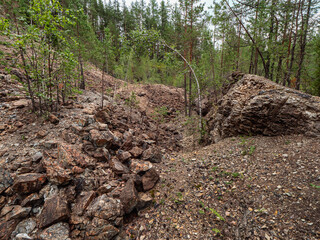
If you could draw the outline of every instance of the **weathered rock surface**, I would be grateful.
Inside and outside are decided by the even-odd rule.
[[[114,158],[109,161],[110,166],[112,169],[116,174],[120,174],[129,173],[129,169],[117,159],[115,158]]]
[[[124,188],[121,193],[120,198],[125,213],[128,214],[135,208],[138,203],[139,197],[138,198],[138,193],[135,187],[135,185],[133,179],[129,179],[126,183]]]
[[[7,189],[7,188],[13,184],[13,179],[11,177],[10,173],[7,171],[3,169],[0,169],[0,194]]]
[[[234,84],[218,103],[218,109],[212,114],[208,125],[209,127],[211,140],[216,142],[223,138],[241,134],[250,135],[256,135],[260,134],[269,136],[295,134],[306,134],[312,136],[320,136],[320,98],[306,94],[296,90],[281,86],[269,80],[262,77],[247,74],[243,76],[241,80]]]
[[[40,234],[40,238],[44,240],[70,240],[69,236],[70,234],[70,228],[68,224],[66,223],[60,223],[62,222],[55,224],[47,228]]]
[[[142,176],[142,183],[144,191],[147,191],[153,188],[159,179],[159,175],[155,169],[153,168],[148,171]]]
[[[28,174],[23,174],[18,176],[13,185],[12,188],[15,192],[22,194],[26,194],[30,193],[35,192],[41,189],[42,185],[44,184],[46,180],[46,176],[44,174],[32,173],[26,173]]]
[[[14,205],[10,206],[6,206],[2,208],[0,215],[0,217],[6,220],[7,221],[14,219],[25,218],[30,213],[31,209],[31,207],[25,207],[27,208],[22,207],[19,205]]]
[[[88,206],[86,215],[93,217],[96,217],[107,220],[114,220],[118,217],[119,217],[123,215],[121,206],[120,201],[112,198],[110,198],[106,195],[104,194],[97,198]]]
[[[145,161],[133,159],[130,162],[130,170],[134,173],[136,173],[145,172],[149,170],[153,167],[152,163]]]
[[[46,200],[42,211],[39,217],[39,227],[42,228],[49,226],[60,221],[63,221],[68,219],[70,214],[69,211],[68,207],[67,202],[64,197],[60,197],[59,195],[54,195],[53,197],[49,198]]]
[[[18,223],[17,219],[9,220],[11,221],[6,221],[5,219],[1,219],[0,222],[0,239],[3,240],[1,239],[5,240],[10,239],[11,233],[15,230],[16,226]]]
[[[160,163],[162,159],[162,155],[158,149],[154,148],[150,148],[145,151],[144,151],[142,155],[142,159],[145,160],[149,161],[153,163]]]
[[[22,236],[26,238],[29,236],[29,237],[31,240],[30,234],[36,227],[36,222],[33,218],[29,218],[22,221],[17,225],[15,230],[12,232],[11,237],[12,239],[17,238],[15,239],[19,238],[17,237],[18,235]]]
[[[88,192],[82,192],[80,196],[78,198],[76,203],[75,204],[72,209],[72,213],[79,215],[82,215],[89,205],[94,198],[95,197],[95,193],[94,191],[90,191]]]
[[[104,239],[109,240],[111,239],[119,233],[119,230],[115,227],[110,224],[106,220],[98,218],[94,218],[90,226],[87,227],[86,232],[86,239]]]

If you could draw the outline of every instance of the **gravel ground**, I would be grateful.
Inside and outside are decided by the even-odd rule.
[[[320,141],[316,138],[309,138],[299,135],[291,136],[267,137],[236,137],[226,139],[218,143],[202,148],[197,151],[167,155],[165,160],[156,167],[161,174],[161,179],[156,188],[149,192],[154,200],[150,207],[131,216],[135,220],[127,224],[127,233],[134,239],[299,239],[320,239]]]

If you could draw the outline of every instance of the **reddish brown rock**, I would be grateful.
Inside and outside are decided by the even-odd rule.
[[[13,101],[13,106],[17,108],[23,108],[29,105],[30,101],[26,99],[22,99],[18,100],[14,102]]]
[[[42,130],[38,131],[38,133],[36,135],[37,138],[44,138],[48,133],[48,132],[44,130]]]
[[[21,202],[21,206],[26,207],[32,206],[33,207],[40,205],[43,201],[43,197],[42,199],[39,195],[40,194],[35,193],[31,194],[27,197]]]
[[[113,198],[108,197],[108,196],[104,194],[102,195],[91,202],[87,209],[86,215],[92,217],[97,217],[101,219],[108,220],[114,220],[118,217],[122,217],[123,213],[120,201]]]
[[[118,155],[118,159],[122,162],[124,162],[130,159],[131,158],[131,154],[129,152],[120,150]]]
[[[55,223],[66,220],[69,218],[69,211],[68,207],[67,202],[64,197],[61,197],[57,195],[54,196],[46,200],[42,211],[39,217],[39,227],[42,228],[47,227]]]
[[[129,179],[126,183],[124,188],[121,193],[120,198],[125,213],[128,214],[135,208],[138,203],[139,199],[137,189],[136,191],[133,179]]]
[[[129,169],[118,160],[119,159],[114,158],[109,161],[109,164],[112,169],[114,173],[119,174],[129,173]]]
[[[30,193],[35,192],[41,189],[42,185],[44,184],[46,180],[46,176],[44,174],[34,173],[26,173],[28,174],[23,174],[18,176],[15,181],[12,187],[13,191],[18,192],[16,193],[26,194]]]
[[[84,169],[76,166],[74,166],[71,171],[72,171],[73,174],[80,174],[84,172]]]
[[[109,114],[105,111],[101,110],[103,111],[99,111],[95,114],[95,118],[97,122],[104,123],[109,123],[110,119],[110,118]]]
[[[145,150],[142,155],[142,159],[148,161],[152,162],[153,163],[160,163],[162,159],[162,155],[158,149],[154,148],[150,148],[146,150]]]
[[[86,229],[86,239],[107,239],[105,240],[113,239],[119,232],[119,231],[116,227],[112,226],[109,222],[103,219],[98,218],[94,218],[91,223],[91,224],[88,225]]]
[[[0,168],[0,195],[3,192],[9,187],[13,184],[13,180],[10,173],[2,168],[1,170]]]
[[[153,168],[152,168],[142,176],[142,183],[144,191],[147,191],[153,188],[159,179],[159,175],[155,169]]]
[[[21,128],[24,124],[22,122],[18,121],[15,123],[15,125],[16,127]]]
[[[149,162],[140,160],[132,159],[130,162],[130,170],[135,173],[145,172],[151,169],[154,166]]]
[[[48,158],[43,161],[43,165],[46,170],[47,176],[50,182],[55,183],[53,184],[61,185],[69,183],[71,179],[71,172],[69,169],[65,169],[58,164],[60,163],[54,160],[55,159]]]
[[[137,195],[139,195],[139,199],[138,203],[136,207],[137,209],[141,209],[146,207],[152,202],[153,198],[146,193],[141,192]]]
[[[60,223],[62,222],[55,224],[47,228],[40,234],[40,238],[44,240],[65,240],[69,239],[70,232],[70,228],[68,223]]]
[[[90,160],[86,155],[82,154],[81,149],[78,148],[72,145],[63,143],[60,143],[58,147],[58,160],[61,167],[66,168],[70,167],[71,166],[78,166],[83,168],[87,167],[90,163]]]
[[[78,198],[75,205],[73,206],[72,211],[73,214],[82,215],[89,205],[94,198],[95,197],[95,193],[94,191],[90,191],[88,192],[82,192]]]
[[[18,221],[19,220],[15,219],[8,221],[4,220],[6,219],[1,219],[0,222],[0,239],[2,240],[6,240],[10,239],[10,237],[12,233],[15,229],[18,223]]]
[[[24,208],[19,205],[13,205],[11,206],[7,206],[3,207],[0,214],[1,218],[6,220],[7,221],[14,219],[26,218],[25,217],[30,213],[31,209],[31,207]]]
[[[133,157],[137,158],[140,157],[143,152],[143,150],[142,149],[138,147],[135,147],[131,149],[130,152],[131,153]]]
[[[105,147],[109,148],[113,146],[115,143],[116,139],[112,132],[108,130],[106,131],[99,131],[95,129],[91,129],[89,133],[90,138],[93,144],[98,147]]]
[[[6,203],[6,198],[4,196],[0,196],[0,211],[2,208]]]
[[[53,114],[49,114],[48,119],[51,123],[56,124],[60,123],[59,122],[59,119]]]

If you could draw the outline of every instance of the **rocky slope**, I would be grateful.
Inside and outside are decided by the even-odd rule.
[[[153,165],[161,162],[165,153],[173,149],[179,150],[181,136],[175,124],[162,125],[138,107],[127,107],[121,97],[117,100],[106,95],[103,111],[99,109],[101,96],[92,91],[87,91],[61,108],[58,114],[49,114],[46,118],[38,117],[30,113],[30,102],[25,97],[21,86],[8,75],[1,75],[0,130],[0,239],[126,239],[127,235],[122,231],[124,221],[131,212],[139,210],[151,203],[152,199],[146,192],[153,188],[160,178]],[[167,117],[174,118],[174,111]]]

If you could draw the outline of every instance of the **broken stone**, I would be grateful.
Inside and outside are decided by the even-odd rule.
[[[145,193],[141,192],[139,192],[139,199],[138,203],[136,207],[138,208],[136,209],[142,209],[148,206],[152,201],[153,200],[152,197]]]
[[[92,202],[91,203],[87,209],[86,215],[92,217],[97,217],[106,220],[114,220],[118,217],[123,215],[122,209],[120,201],[109,197],[107,195],[103,194]]]
[[[42,231],[41,235],[40,233],[40,238],[44,240],[70,240],[69,236],[70,234],[70,228],[68,223],[60,222],[49,227]]]
[[[112,186],[111,184],[105,184],[101,186],[97,189],[97,191],[98,195],[102,195],[103,194],[108,193],[115,189],[116,186]]]
[[[148,171],[142,176],[142,183],[144,191],[147,191],[153,188],[159,179],[159,175],[155,169],[153,168]]]
[[[48,150],[52,149],[57,148],[58,145],[56,141],[51,140],[46,142],[45,142],[42,144],[44,148],[48,149]]]
[[[13,102],[13,106],[17,108],[23,108],[27,106],[28,106],[30,101],[26,99],[21,99]]]
[[[51,114],[53,113],[49,114],[48,119],[52,124],[58,124],[59,123],[59,119],[53,114]]]
[[[9,187],[13,184],[13,179],[11,177],[10,173],[2,168],[0,170],[0,195],[3,192]]]
[[[13,232],[12,231],[11,238],[14,239],[19,239],[20,236],[20,239],[24,239],[22,237],[29,239],[26,237],[36,228],[36,222],[33,218],[29,218],[22,221],[18,224]],[[30,239],[32,239],[32,238],[28,238]]]
[[[50,158],[48,158],[43,161],[43,165],[46,170],[47,176],[50,182],[54,184],[61,185],[63,185],[69,183],[71,180],[71,172],[69,169],[65,169],[58,164],[60,163]]]
[[[82,192],[78,198],[75,204],[72,209],[72,212],[73,214],[82,215],[89,205],[94,198],[95,197],[95,193],[94,191],[90,191],[88,192]]]
[[[0,239],[3,240],[9,240],[12,233],[15,229],[18,223],[18,221],[19,220],[15,219],[8,221],[4,219],[1,219],[0,222]]]
[[[32,157],[32,161],[34,162],[37,162],[42,159],[43,155],[41,152],[39,152],[35,153]]]
[[[129,169],[118,160],[119,159],[114,158],[109,161],[110,168],[111,167],[113,171],[113,172],[119,175],[126,173],[129,173]]]
[[[26,194],[30,193],[35,192],[41,189],[42,185],[46,182],[46,177],[44,174],[34,173],[26,173],[28,174],[23,174],[18,176],[14,183],[12,187],[13,191],[17,192],[21,194]]]
[[[37,138],[43,138],[48,134],[47,131],[43,130],[39,130],[41,131],[38,131],[37,136],[36,134]]]
[[[118,158],[121,162],[124,162],[130,159],[131,158],[131,154],[129,152],[120,150],[119,149]]]
[[[32,206],[33,207],[40,205],[43,201],[43,197],[42,199],[39,195],[40,194],[34,193],[32,194],[27,197],[21,202],[21,206],[26,207]]]
[[[128,181],[129,179],[133,179],[133,180],[135,184],[136,189],[140,192],[141,191],[143,191],[142,182],[141,176],[137,174],[124,174],[123,173],[122,178],[124,181]]]
[[[69,213],[67,202],[64,198],[57,195],[53,196],[53,197],[46,199],[43,209],[40,215],[39,216],[39,227],[42,228],[47,227],[51,225],[60,221],[63,221],[68,219],[70,214]]]
[[[98,218],[94,218],[92,221],[92,222],[86,229],[86,234],[89,240],[90,239],[113,239],[119,232],[119,230],[110,224],[106,220]]]
[[[162,155],[160,151],[156,149],[152,148],[148,148],[150,149],[145,150],[142,155],[142,159],[148,161],[149,161],[153,163],[160,163],[162,159]]]
[[[87,167],[90,163],[90,159],[88,157],[81,153],[81,150],[72,145],[67,144],[63,143],[60,143],[58,147],[58,157],[59,165],[64,168],[68,168],[70,166],[79,166],[83,168]]]
[[[143,152],[144,151],[140,148],[136,146],[137,147],[135,147],[130,150],[130,154],[131,153],[133,157],[137,158],[140,157]]]
[[[0,196],[0,211],[2,208],[6,203],[6,198],[4,196]]]
[[[152,163],[144,161],[133,159],[130,162],[130,170],[135,173],[145,172],[149,170],[153,167]]]
[[[84,169],[80,168],[81,167],[74,166],[71,171],[73,174],[80,174],[84,172]]]
[[[103,147],[110,148],[116,145],[116,139],[112,132],[108,130],[106,131],[99,131],[95,129],[91,129],[89,133],[89,136],[93,144],[97,147]]]
[[[30,240],[28,239],[32,240],[34,238],[31,238],[28,234],[24,233],[20,233],[16,235],[14,239],[15,240]]]
[[[30,213],[31,209],[31,207],[24,208],[19,205],[13,205],[11,206],[6,206],[2,208],[0,215],[3,218],[7,221],[9,221],[13,219],[17,219],[24,218]]]
[[[128,214],[135,208],[138,203],[139,198],[138,197],[138,193],[136,189],[135,188],[134,181],[131,179],[129,179],[126,183],[120,195],[120,199],[125,213]]]

